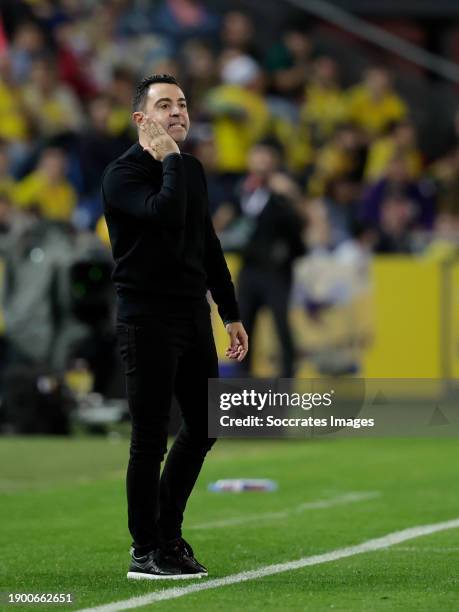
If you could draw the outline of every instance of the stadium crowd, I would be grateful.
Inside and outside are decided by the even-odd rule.
[[[138,79],[152,73],[170,73],[178,78],[188,99],[192,127],[186,149],[200,158],[206,168],[211,214],[225,250],[240,253],[242,260],[239,288],[242,312],[250,335],[257,309],[265,303],[272,309],[284,350],[283,375],[293,374],[293,347],[286,319],[294,261],[320,254],[362,266],[373,253],[411,253],[440,258],[454,257],[459,243],[459,114],[444,156],[430,160],[418,145],[417,130],[408,107],[395,88],[391,71],[383,65],[370,65],[355,85],[343,87],[339,58],[319,53],[307,32],[296,26],[279,31],[277,39],[266,44],[257,37],[257,25],[248,14],[231,8],[219,14],[200,0],[127,1],[63,0],[6,0],[2,5],[0,32],[0,244],[5,259],[33,222],[64,228],[67,235],[93,234],[106,244],[108,239],[100,199],[100,179],[107,164],[131,145],[136,137],[131,118],[131,95]]]

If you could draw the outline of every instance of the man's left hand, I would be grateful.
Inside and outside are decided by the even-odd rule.
[[[241,322],[233,322],[227,324],[225,327],[230,339],[230,345],[226,351],[225,356],[231,359],[236,359],[239,363],[244,359],[248,351],[248,336]]]

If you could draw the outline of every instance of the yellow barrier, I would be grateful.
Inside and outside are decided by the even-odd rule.
[[[363,376],[370,378],[438,378],[444,375],[442,364],[442,303],[444,296],[442,290],[443,265],[436,262],[405,256],[388,256],[375,259],[372,268],[372,278],[374,301],[374,339],[363,359]]]
[[[376,257],[371,265],[372,289],[370,295],[363,295],[352,303],[331,308],[324,312],[319,321],[310,319],[305,311],[297,307],[291,310],[291,321],[299,355],[297,376],[310,377],[319,375],[309,356],[316,351],[348,351],[360,368],[356,375],[368,378],[428,378],[459,377],[459,264],[449,265],[410,256]],[[279,348],[270,313],[261,311],[251,345],[254,356],[254,374],[261,376],[276,376]],[[227,344],[227,337],[214,306],[213,315],[218,354],[222,362],[226,362],[224,354]],[[228,256],[227,261],[235,283],[240,265],[238,257]]]

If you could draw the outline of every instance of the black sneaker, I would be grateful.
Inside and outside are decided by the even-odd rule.
[[[132,551],[130,567],[126,577],[129,579],[145,579],[149,580],[166,579],[176,579],[199,578],[203,575],[208,575],[199,572],[194,568],[183,563],[174,563],[174,558],[169,558],[158,549],[138,558]]]
[[[209,571],[200,563],[195,559],[192,547],[181,537],[163,544],[159,550],[158,560],[162,565],[163,563],[167,566],[178,567],[182,570],[183,574],[191,574],[196,577],[207,576]]]

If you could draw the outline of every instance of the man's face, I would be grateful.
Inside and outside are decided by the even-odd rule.
[[[276,150],[271,147],[260,144],[254,146],[249,153],[248,164],[249,171],[260,176],[268,176],[275,172],[279,169],[280,161],[279,155]]]
[[[147,116],[158,122],[177,143],[183,142],[186,138],[190,125],[185,97],[181,89],[174,84],[162,83],[150,85],[143,113],[134,113],[134,119],[139,126]]]
[[[390,79],[389,73],[382,69],[377,68],[369,69],[366,75],[366,82],[367,86],[371,93],[375,96],[381,96],[385,94],[389,89],[391,84]]]

